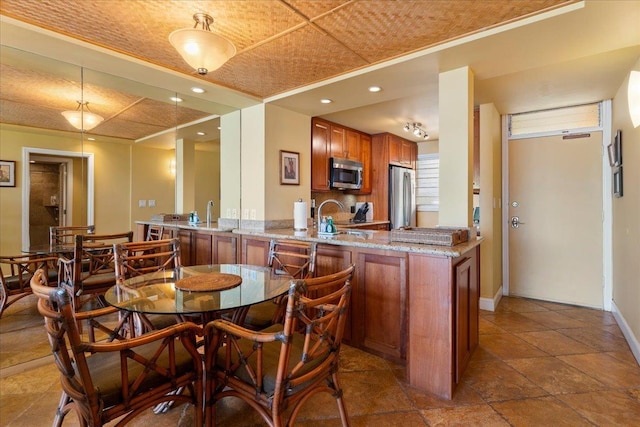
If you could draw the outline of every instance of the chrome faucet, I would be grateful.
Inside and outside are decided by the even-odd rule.
[[[327,199],[320,204],[317,210],[317,211],[318,224],[320,224],[322,220],[322,208],[323,208],[325,204],[330,203],[330,202],[336,204],[343,212],[344,210],[344,206],[340,201],[333,199]]]
[[[213,208],[214,204],[213,200],[209,200],[207,204],[206,215],[207,227],[210,227],[211,225],[212,220],[211,215],[211,209]]]

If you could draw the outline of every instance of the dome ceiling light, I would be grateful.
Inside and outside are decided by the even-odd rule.
[[[102,117],[89,111],[88,102],[77,101],[78,105],[77,110],[72,110],[64,111],[61,113],[72,126],[82,131],[88,131],[94,128],[101,123],[105,119]]]
[[[198,74],[204,75],[219,68],[236,54],[236,47],[227,39],[210,31],[210,26],[213,22],[213,18],[209,15],[204,13],[197,13],[192,16],[196,23],[192,29],[187,28],[173,31],[169,36],[169,41],[187,63],[192,67],[197,70]]]

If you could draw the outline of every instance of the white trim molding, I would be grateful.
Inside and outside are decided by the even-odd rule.
[[[494,312],[498,305],[503,295],[503,287],[501,286],[492,298],[480,298],[479,305],[479,309]]]
[[[634,334],[632,330],[624,318],[622,314],[619,310],[614,301],[611,301],[611,311],[629,346],[638,364],[640,364],[640,343],[638,339]]]

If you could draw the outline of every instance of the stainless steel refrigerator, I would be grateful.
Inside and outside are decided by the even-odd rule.
[[[395,166],[391,166],[389,173],[389,217],[391,224],[391,229],[395,229],[403,227],[416,227],[416,210],[415,187],[415,170]]]

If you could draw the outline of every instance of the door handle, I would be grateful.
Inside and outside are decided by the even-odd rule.
[[[511,227],[514,228],[519,228],[519,225],[524,224],[526,223],[520,221],[518,216],[514,216],[512,217],[511,218]]]

